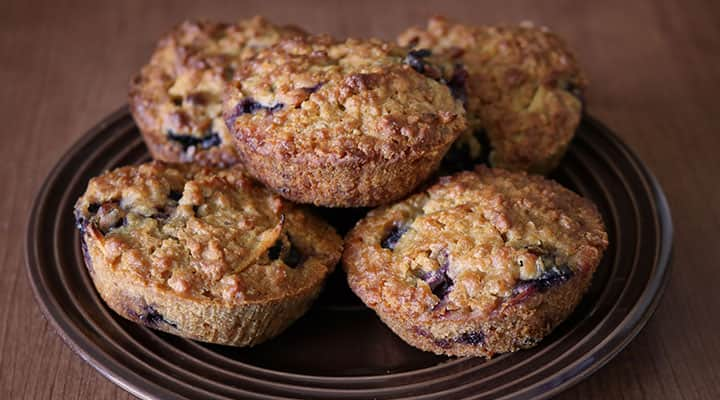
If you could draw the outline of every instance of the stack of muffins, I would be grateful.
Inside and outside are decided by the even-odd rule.
[[[569,50],[555,34],[535,26],[471,27],[433,17],[426,29],[412,28],[401,34],[396,45],[378,40],[338,40],[326,35],[310,35],[295,27],[279,27],[257,17],[232,24],[186,21],[161,39],[151,59],[130,85],[131,110],[155,162],[122,167],[92,179],[74,208],[87,266],[101,297],[119,315],[150,327],[200,341],[248,347],[276,336],[307,311],[340,261],[351,289],[403,340],[418,348],[439,354],[486,357],[535,345],[571,313],[588,287],[608,242],[602,220],[593,203],[541,176],[558,165],[580,121],[585,80]],[[318,211],[320,207],[337,208],[336,216],[358,214],[346,208],[373,207],[342,239]]]

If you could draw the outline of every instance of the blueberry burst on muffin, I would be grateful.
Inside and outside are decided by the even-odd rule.
[[[342,262],[351,288],[397,334],[408,343],[423,350],[454,356],[489,356],[532,346],[544,337],[571,313],[590,284],[591,278],[607,245],[607,238],[600,215],[590,202],[555,183],[536,176],[479,167],[474,171],[442,178],[433,186],[398,203],[371,211],[347,236]]]
[[[347,40],[340,43],[326,36],[288,38],[261,52],[239,70],[224,104],[224,114],[228,127],[235,136],[238,154],[249,173],[283,196],[296,202],[335,207],[376,206],[404,197],[434,172],[450,146],[466,128],[465,115],[461,100],[455,97],[440,67],[431,65],[421,52],[410,52],[396,45],[375,40]]]

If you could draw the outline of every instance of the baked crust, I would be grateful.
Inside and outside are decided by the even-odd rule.
[[[278,27],[260,17],[229,24],[206,21],[186,21],[175,27],[159,41],[150,60],[131,81],[129,97],[130,108],[151,153],[155,159],[171,162],[196,162],[207,165],[229,166],[239,161],[231,137],[221,115],[221,106],[224,87],[244,61],[256,54],[261,49],[269,46],[284,38],[305,34],[300,29],[293,27]]]
[[[526,23],[514,26],[471,26],[454,23],[442,17],[435,17],[429,20],[426,30],[414,26],[398,36],[398,43],[404,46],[431,49],[434,55],[447,57],[455,63],[462,64],[467,71],[467,115],[470,131],[461,137],[465,143],[471,143],[470,151],[478,145],[472,134],[481,131],[488,136],[490,148],[489,161],[493,166],[514,170],[523,170],[540,173],[547,173],[557,166],[576,130],[582,115],[582,95],[587,82],[572,53],[559,37],[545,28]],[[476,150],[471,156],[477,157],[482,153]]]
[[[333,271],[342,251],[342,240],[329,225],[302,209],[273,194],[243,173],[239,167],[223,170],[191,164],[167,164],[157,161],[146,164],[119,168],[91,180],[85,193],[75,205],[75,217],[81,233],[86,263],[96,288],[108,305],[123,317],[153,328],[201,341],[240,346],[251,346],[277,335],[305,312],[319,293],[327,276]]]
[[[407,51],[395,45],[375,40],[350,40],[338,42],[326,36],[289,38],[259,53],[257,57],[244,64],[224,103],[224,113],[228,126],[234,134],[239,155],[250,173],[286,198],[297,202],[336,207],[372,206],[389,202],[406,195],[434,171],[450,145],[465,128],[464,109],[440,76],[428,76],[409,64]]]
[[[441,178],[435,185],[396,204],[372,210],[346,237],[342,262],[351,288],[395,332],[408,343],[423,350],[454,356],[490,356],[532,346],[544,337],[571,313],[588,287],[607,245],[607,236],[600,216],[593,204],[556,183],[539,177],[480,166],[476,169]]]

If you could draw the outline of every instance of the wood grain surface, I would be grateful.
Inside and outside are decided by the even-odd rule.
[[[128,78],[147,60],[158,36],[182,19],[202,16],[226,20],[260,14],[280,23],[297,23],[312,31],[339,35],[392,37],[410,24],[423,24],[428,16],[441,13],[469,23],[516,22],[527,19],[552,27],[572,45],[591,80],[589,111],[618,133],[640,156],[656,175],[668,195],[675,225],[674,262],[671,280],[658,311],[638,337],[621,354],[593,376],[559,396],[563,399],[720,399],[720,256],[720,103],[715,92],[720,88],[720,2],[708,0],[576,1],[510,1],[498,2],[440,1],[434,3],[375,1],[336,2],[332,1],[85,1],[0,1],[0,136],[0,180],[3,190],[0,199],[0,399],[128,399],[132,397],[86,364],[67,347],[44,319],[34,301],[25,272],[23,239],[32,199],[51,167],[74,141],[99,120],[125,103]]]

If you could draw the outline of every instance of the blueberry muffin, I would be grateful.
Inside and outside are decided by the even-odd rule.
[[[231,137],[221,117],[222,93],[225,82],[232,78],[241,64],[261,49],[270,46],[282,38],[304,34],[299,29],[291,27],[278,27],[259,17],[230,24],[205,21],[181,23],[160,40],[150,61],[132,81],[129,95],[130,109],[154,158],[171,162],[184,162],[195,161],[207,165],[228,166],[237,162],[238,158],[233,146]]]
[[[351,288],[397,334],[409,344],[426,351],[455,356],[490,356],[533,346],[551,331],[571,313],[588,287],[607,245],[607,236],[599,213],[591,202],[540,176],[479,166],[474,170],[440,178],[435,185],[396,204],[372,210],[347,236],[342,262]]]
[[[343,241],[327,224],[269,191],[245,175],[238,167],[223,170],[191,164],[171,164],[155,161],[147,164],[119,168],[92,179],[82,197],[76,203],[75,212],[87,268],[100,295],[115,312],[128,319],[152,328],[200,341],[237,346],[251,346],[278,335],[310,307],[341,255]]]
[[[490,164],[507,169],[547,173],[558,164],[572,138],[581,118],[583,104],[581,95],[587,83],[572,53],[559,37],[546,29],[527,23],[515,26],[490,26],[476,27],[452,23],[441,17],[434,17],[429,21],[427,29],[411,28],[399,36],[398,43],[413,48],[429,49],[435,55],[446,57],[457,65],[462,65],[467,72],[466,91],[466,102],[469,131],[462,136],[455,149],[454,157],[481,158],[481,141],[487,140]]]
[[[417,68],[414,57],[401,47],[376,40],[359,40],[335,41],[325,36],[289,38],[261,52],[241,68],[224,104],[226,122],[234,135],[241,160],[251,174],[288,199],[298,202],[333,207],[374,206],[404,197],[434,171],[451,144],[466,127],[462,102],[454,97],[448,84],[435,68]]]

